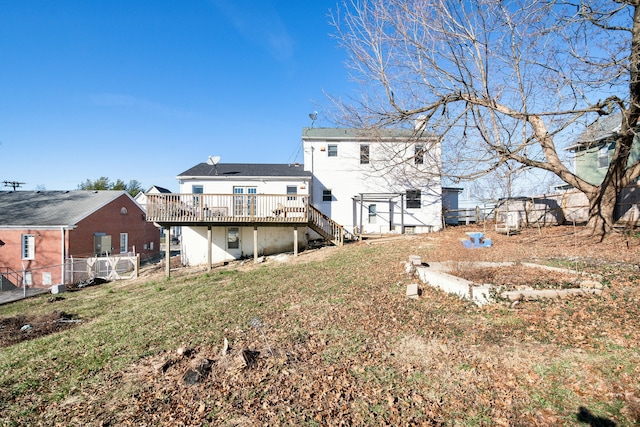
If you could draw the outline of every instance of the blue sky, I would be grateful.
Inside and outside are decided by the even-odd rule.
[[[183,1],[141,0],[0,0],[0,180],[26,182],[22,189],[73,190],[83,181],[106,176],[113,180],[139,180],[145,189],[154,184],[178,191],[176,175],[215,154],[227,163],[285,163],[303,160],[300,151],[302,128],[311,124],[308,114],[316,109],[319,113],[315,126],[332,126],[325,111],[329,104],[325,93],[346,98],[355,94],[358,88],[349,81],[344,52],[337,47],[337,41],[330,37],[329,10],[336,8],[336,0],[187,0]]]

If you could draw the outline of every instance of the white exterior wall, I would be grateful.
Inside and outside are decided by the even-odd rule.
[[[205,178],[183,179],[179,181],[181,194],[189,194],[193,192],[193,185],[203,185],[203,194],[233,194],[234,187],[256,187],[257,194],[275,194],[282,195],[287,193],[287,186],[297,186],[297,191],[299,196],[308,196],[309,186],[307,181],[298,177],[288,178],[289,179],[280,178],[277,180],[267,177],[257,179],[235,178],[225,177],[225,180],[213,180]]]
[[[254,256],[254,227],[240,227],[212,226],[212,264]],[[183,264],[193,266],[207,264],[208,260],[207,245],[207,226],[198,226],[196,227],[183,227],[181,255]],[[294,251],[294,227],[288,227],[258,227],[258,256],[275,254]],[[239,249],[228,249],[228,228],[239,228]],[[306,250],[307,238],[307,227],[298,227],[298,250]]]
[[[356,139],[307,138],[303,136],[304,152],[304,168],[313,174],[311,204],[351,232],[355,232],[360,223],[361,211],[363,233],[401,232],[402,209],[405,227],[413,227],[416,233],[436,231],[442,229],[442,206],[440,176],[440,143],[434,143],[430,148],[430,154],[425,155],[424,164],[416,165],[412,158],[415,153],[415,144],[411,143],[379,142]],[[402,207],[400,197],[370,201],[365,200],[361,210],[359,198],[360,193],[401,193],[405,195]],[[421,208],[406,208],[406,190],[421,189]],[[360,144],[369,144],[370,164],[360,164]],[[328,157],[329,145],[338,145],[338,156]],[[332,201],[323,201],[323,193],[324,189],[331,190]],[[370,220],[368,208],[374,203],[377,215]],[[409,159],[405,161],[390,161],[389,158]]]
[[[297,186],[297,197],[309,197],[309,189],[310,185],[308,179],[298,177],[284,178],[264,177],[254,178],[221,176],[216,178],[206,177],[195,177],[191,179],[180,179],[180,194],[192,194],[194,185],[203,185],[203,194],[233,194],[234,187],[256,187],[256,194],[286,195],[288,186]],[[254,227],[238,226],[240,240],[239,249],[228,249],[227,235],[229,227],[212,225],[212,263],[217,263],[254,256]],[[207,226],[182,226],[181,251],[183,265],[198,265],[207,264],[208,260],[207,243]],[[273,226],[258,227],[258,256],[269,255],[286,252],[292,252],[294,248],[294,226],[277,227]],[[298,226],[298,250],[302,251],[306,248],[308,239],[308,228]]]

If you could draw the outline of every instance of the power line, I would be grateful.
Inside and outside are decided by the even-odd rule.
[[[14,192],[17,188],[18,188],[25,184],[24,182],[10,181],[6,181],[6,179],[3,183],[5,187],[12,187]]]

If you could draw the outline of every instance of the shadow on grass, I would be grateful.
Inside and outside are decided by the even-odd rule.
[[[616,423],[606,418],[593,415],[588,409],[584,407],[580,407],[578,412],[576,416],[578,421],[587,424],[592,427],[616,427]]]

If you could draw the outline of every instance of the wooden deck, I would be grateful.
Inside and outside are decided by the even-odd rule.
[[[155,222],[161,225],[247,225],[282,225],[307,224],[309,220],[309,213],[308,197],[299,195],[251,194],[148,194],[147,198],[147,221]]]

